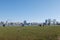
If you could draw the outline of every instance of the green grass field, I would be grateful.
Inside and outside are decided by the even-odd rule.
[[[32,26],[33,27],[30,26],[28,27],[0,27],[0,40],[60,40],[59,37],[60,39],[60,26],[43,26],[45,27],[34,26],[36,27]]]

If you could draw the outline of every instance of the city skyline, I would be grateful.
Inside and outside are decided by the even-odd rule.
[[[7,23],[25,23],[23,24],[28,23],[50,23],[48,22],[53,23],[60,23],[60,22],[55,19],[46,19],[42,22],[33,22],[35,21],[31,22],[32,21],[29,22],[25,20],[23,21],[7,21],[9,20],[4,21],[0,21],[0,22]]]
[[[29,22],[44,22],[46,18],[47,19],[55,19],[60,22],[60,0],[0,0],[0,21],[7,21],[5,20],[10,21],[14,22],[12,21],[17,22],[18,21],[23,22],[25,20]]]

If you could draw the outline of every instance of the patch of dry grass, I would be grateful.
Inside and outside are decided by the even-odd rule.
[[[41,27],[37,26],[35,27],[0,27],[0,40],[58,40],[57,37],[60,36],[60,26],[54,26],[56,27],[52,26],[48,27],[50,26]]]

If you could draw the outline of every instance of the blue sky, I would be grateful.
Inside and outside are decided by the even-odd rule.
[[[0,0],[0,21],[4,21],[8,20],[9,21],[22,21],[27,20],[29,22],[42,22],[46,19],[50,19],[48,18],[53,19],[57,19],[57,21],[60,21],[60,0]]]

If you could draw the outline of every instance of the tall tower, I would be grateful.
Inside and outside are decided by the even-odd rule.
[[[55,26],[56,22],[56,19],[53,19],[53,23]]]
[[[46,18],[45,23],[47,26],[48,21]]]
[[[51,19],[48,19],[48,25],[52,24],[51,23]]]
[[[27,23],[25,19],[24,21],[24,25],[28,24]]]

